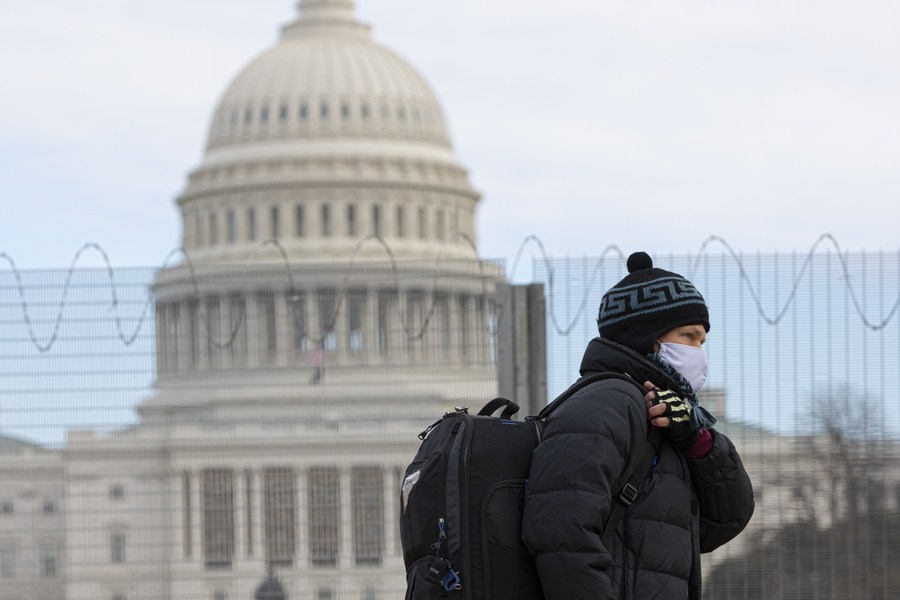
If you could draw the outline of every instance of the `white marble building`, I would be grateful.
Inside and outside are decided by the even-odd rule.
[[[13,444],[53,475],[26,496],[4,488],[2,495],[43,525],[7,531],[0,514],[0,558],[5,571],[0,600],[73,600],[252,599],[272,568],[287,599],[399,598],[405,587],[398,535],[396,499],[400,473],[416,451],[421,426],[452,406],[492,397],[498,385],[489,326],[499,267],[476,260],[474,218],[479,196],[452,152],[440,106],[423,78],[401,58],[373,41],[368,27],[356,21],[351,0],[301,0],[297,19],[283,28],[278,42],[245,67],[228,87],[213,114],[205,156],[177,200],[182,214],[184,261],[159,273],[155,282],[157,355],[154,393],[140,404],[138,425],[110,434],[72,430],[63,451],[43,457],[39,449]],[[24,546],[44,552],[39,557],[8,553]],[[33,464],[0,459],[23,474]],[[43,499],[56,503],[52,516],[41,513]],[[42,577],[38,564],[55,570]]]

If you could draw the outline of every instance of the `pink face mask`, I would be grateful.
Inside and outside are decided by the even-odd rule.
[[[708,374],[708,363],[706,354],[703,348],[676,343],[660,342],[659,357],[681,374],[688,382],[696,393],[704,386]]]

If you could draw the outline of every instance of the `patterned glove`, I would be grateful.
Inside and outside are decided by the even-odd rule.
[[[666,405],[666,410],[660,417],[669,417],[670,423],[664,430],[666,436],[672,445],[683,451],[691,449],[698,440],[698,431],[694,429],[691,417],[692,405],[670,390],[656,390],[656,402]]]

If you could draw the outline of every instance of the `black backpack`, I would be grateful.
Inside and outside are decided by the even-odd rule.
[[[626,380],[643,389],[639,384],[626,376],[615,373],[597,373],[580,379],[541,411],[538,416],[515,422],[511,417],[520,409],[514,402],[500,397],[490,401],[473,417],[465,407],[446,414],[418,436],[423,441],[413,461],[406,470],[400,492],[400,532],[407,577],[406,600],[426,600],[449,597],[464,600],[544,600],[534,561],[521,540],[521,523],[532,452],[540,441],[544,422],[549,415],[579,390],[600,380],[614,378]],[[602,541],[608,547],[619,521],[649,472],[655,455],[653,444],[648,442],[643,452],[633,452],[621,479],[620,492],[605,526]],[[501,417],[491,416],[502,407]]]

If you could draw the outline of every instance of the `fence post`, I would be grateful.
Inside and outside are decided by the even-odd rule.
[[[537,414],[547,401],[546,339],[545,302],[543,283],[523,285],[498,284],[496,298],[498,317],[498,395],[515,400],[520,406],[519,418],[529,415]]]

